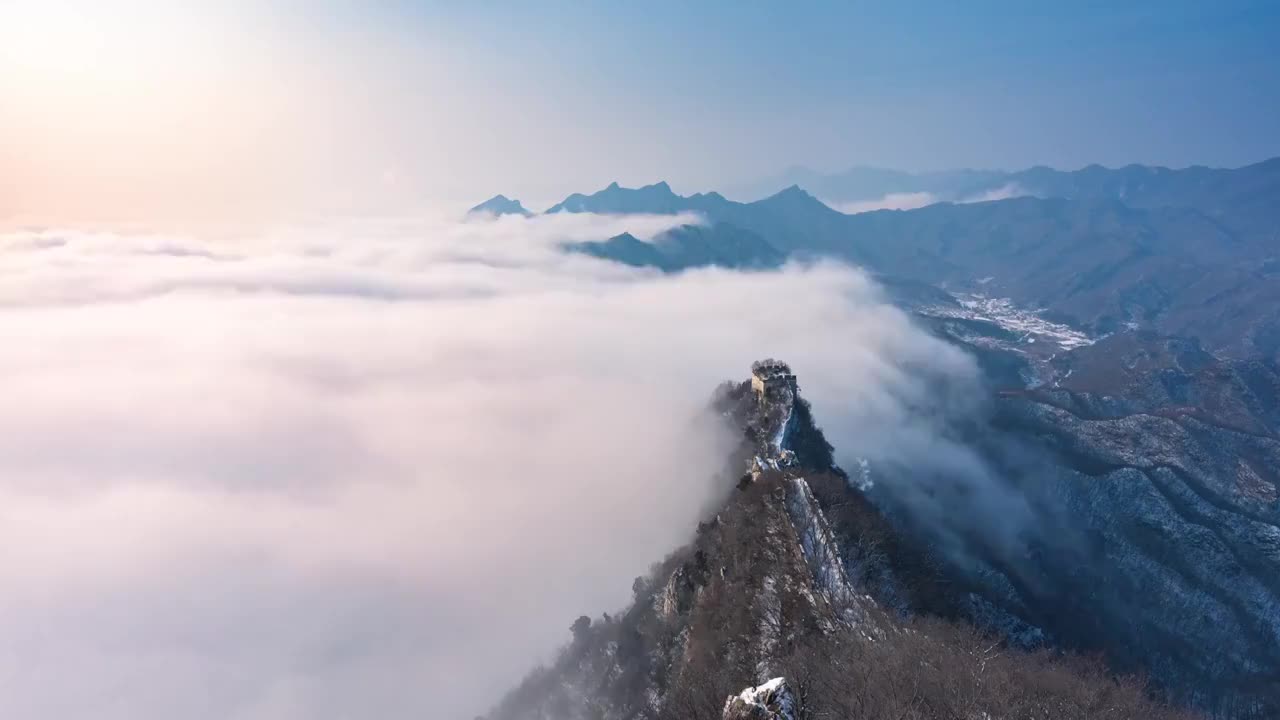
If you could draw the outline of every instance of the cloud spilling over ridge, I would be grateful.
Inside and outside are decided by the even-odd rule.
[[[951,202],[963,204],[1001,200],[1024,196],[1028,194],[1018,183],[1010,183],[981,192],[959,197],[950,197],[929,192],[889,193],[878,199],[838,203],[827,203],[844,214],[856,214],[878,210],[906,210],[917,209],[941,202]]]
[[[1029,194],[1023,187],[1016,183],[1005,183],[1007,184],[980,193],[964,197],[955,202],[963,203],[987,202],[1008,199],[1025,196]]]
[[[845,214],[856,214],[884,209],[901,210],[915,209],[939,202],[938,198],[930,192],[910,192],[908,193],[889,193],[878,199],[839,203],[833,204],[834,208]]]
[[[914,328],[860,271],[837,265],[790,266],[772,273],[693,272],[667,277],[562,252],[558,244],[631,232],[647,237],[696,218],[565,215],[462,223],[421,218],[331,222],[214,241],[161,235],[30,229],[0,237],[0,546],[0,645],[0,716],[106,720],[464,717],[481,711],[562,639],[573,616],[622,607],[634,576],[686,539],[705,505],[724,489],[713,481],[734,438],[704,411],[710,392],[722,379],[744,377],[751,360],[774,355],[792,362],[817,413],[845,435],[902,439],[884,453],[918,450],[931,431],[906,411],[937,380],[968,388],[977,372],[967,357]]]

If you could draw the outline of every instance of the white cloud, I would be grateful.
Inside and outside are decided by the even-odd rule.
[[[899,210],[912,210],[943,202],[951,202],[963,204],[1001,200],[1029,195],[1022,187],[1015,183],[1010,183],[981,192],[959,197],[939,195],[927,192],[889,193],[878,199],[841,203],[827,203],[844,214],[856,214],[886,209]]]
[[[0,716],[68,719],[450,717],[479,712],[565,636],[573,616],[621,607],[634,577],[685,539],[703,508],[725,489],[712,483],[733,437],[702,411],[712,388],[764,355],[790,359],[819,416],[852,451],[893,455],[926,445],[932,431],[904,410],[925,398],[921,376],[950,378],[961,395],[976,372],[967,357],[916,330],[856,269],[824,264],[749,275],[712,270],[665,276],[562,253],[557,243],[630,231],[646,236],[697,218],[562,216],[457,223],[428,219],[333,222],[213,241],[174,236],[46,230],[0,235],[0,546],[6,549],[0,568]]]
[[[878,199],[832,204],[834,208],[846,214],[856,214],[884,209],[901,210],[916,209],[939,202],[941,200],[931,193],[925,192],[912,192],[908,193],[890,193]]]
[[[993,201],[1025,196],[1029,194],[1021,186],[1016,183],[1007,183],[1007,184],[976,194],[964,197],[956,201],[961,204]]]

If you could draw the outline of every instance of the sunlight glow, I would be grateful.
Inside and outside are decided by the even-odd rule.
[[[225,184],[227,157],[247,157],[270,120],[272,96],[265,73],[246,70],[261,57],[255,54],[257,24],[235,3],[219,4],[130,0],[99,2],[92,0],[6,0],[0,6],[0,170],[0,189],[9,184],[28,210],[47,211],[45,205],[85,208],[96,214],[124,212],[147,197],[148,211],[196,199],[203,201]]]

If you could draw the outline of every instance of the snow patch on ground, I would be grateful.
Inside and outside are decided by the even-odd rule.
[[[864,493],[870,490],[874,485],[871,474],[869,461],[865,458],[856,458],[856,470],[848,476],[848,480],[849,484],[856,489]]]
[[[1021,352],[1015,345],[1033,346],[1038,342],[1068,350],[1093,344],[1097,339],[1069,325],[1054,322],[1042,317],[1045,308],[1031,309],[1018,306],[1009,298],[997,298],[979,294],[951,293],[960,306],[934,306],[920,310],[921,314],[938,318],[950,318],[987,321],[1016,336],[1013,347],[1006,341],[976,337],[966,339],[982,344],[994,344]]]
[[[753,717],[783,720],[795,720],[795,700],[784,678],[776,677],[760,685],[746,689],[736,696],[730,696],[726,703],[723,714],[725,718],[738,717]]]

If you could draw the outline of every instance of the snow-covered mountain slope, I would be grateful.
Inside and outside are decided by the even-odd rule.
[[[1193,413],[1165,412],[1102,416],[1090,413],[1091,397],[1063,390],[1004,397],[996,411],[1001,423],[1032,444],[1041,463],[1018,471],[1019,480],[1058,506],[1064,532],[1059,549],[1039,541],[1029,549],[1036,561],[1014,568],[992,569],[988,578],[976,580],[984,595],[1028,623],[1043,628],[1053,642],[1073,648],[1102,650],[1121,668],[1146,671],[1179,699],[1235,717],[1274,717],[1280,714],[1280,502],[1280,442],[1275,437],[1224,427]]]
[[[993,514],[987,523],[1017,528],[1013,541],[994,532],[974,532],[939,555],[948,581],[945,605],[1020,642],[1104,653],[1118,669],[1144,672],[1173,699],[1229,718],[1280,717],[1280,556],[1277,552],[1280,523],[1280,372],[1273,361],[1216,358],[1193,339],[1163,337],[1146,331],[1116,332],[1079,347],[1040,354],[1020,348],[1002,329],[954,314],[935,314],[916,305],[917,316],[940,335],[971,350],[985,368],[994,392],[989,417],[973,420],[967,437],[989,464],[991,481],[1034,519],[1020,522]],[[930,547],[954,541],[892,491],[912,469],[871,468],[878,481],[867,492],[892,519],[901,538]],[[945,497],[954,481],[944,476],[930,479],[935,492]]]

